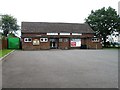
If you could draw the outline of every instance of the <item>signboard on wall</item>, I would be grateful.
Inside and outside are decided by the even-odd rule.
[[[81,45],[81,39],[71,39],[71,47],[80,47]]]
[[[76,47],[76,42],[72,42],[71,40],[71,47]]]
[[[33,41],[33,45],[39,45],[40,43],[38,39],[34,39]]]

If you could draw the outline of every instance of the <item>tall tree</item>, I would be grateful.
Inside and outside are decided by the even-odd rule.
[[[0,13],[0,31],[2,27],[2,15]]]
[[[96,33],[96,35],[100,36],[104,39],[103,40],[104,47],[106,47],[106,40],[108,35],[110,35],[115,31],[120,31],[120,18],[118,14],[117,16],[117,12],[113,8],[109,7],[107,9],[104,7],[95,11],[92,10],[90,15],[85,19],[86,23],[88,23],[91,27]]]
[[[15,32],[18,30],[19,30],[19,26],[17,24],[17,19],[10,15],[2,15],[2,20],[1,18],[2,22],[2,25],[3,35],[7,36],[7,33],[8,35],[10,31]]]

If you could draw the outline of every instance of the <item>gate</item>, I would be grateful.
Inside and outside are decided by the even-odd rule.
[[[20,47],[20,39],[19,38],[11,37],[13,38],[8,38],[8,49],[19,49]]]

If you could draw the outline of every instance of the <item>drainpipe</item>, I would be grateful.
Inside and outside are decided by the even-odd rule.
[[[97,43],[96,45],[96,50],[97,48]]]

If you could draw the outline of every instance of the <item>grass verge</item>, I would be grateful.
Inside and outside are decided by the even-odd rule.
[[[4,56],[14,50],[5,49],[4,50],[0,50],[0,58]]]

